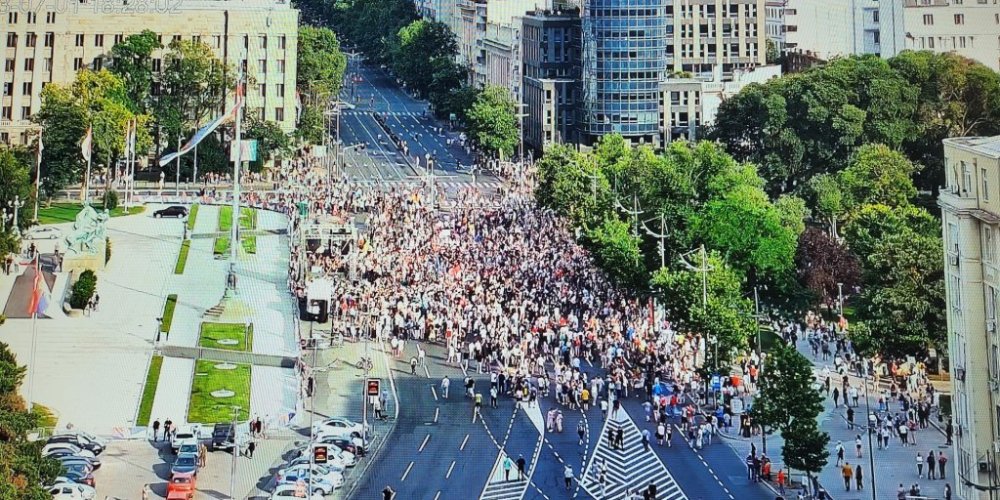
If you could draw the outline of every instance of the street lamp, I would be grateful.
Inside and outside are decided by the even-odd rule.
[[[838,289],[838,305],[839,315],[843,317],[843,295],[842,291],[843,285],[842,281],[837,283]]]
[[[156,338],[156,344],[159,344],[161,340],[162,327],[163,321],[163,317],[160,317],[156,318],[157,323]]]
[[[235,483],[237,468],[237,463],[240,452],[239,448],[237,428],[239,412],[242,408],[234,404],[231,408],[233,409],[232,431],[234,438],[234,447],[232,455],[231,473],[229,495],[230,499],[235,499],[234,490],[235,492]]]
[[[20,208],[24,205],[25,201],[20,199],[19,195],[16,195],[14,201],[8,203],[13,209],[13,217],[12,221],[13,227],[13,234],[16,236],[20,236],[19,221],[18,213]]]

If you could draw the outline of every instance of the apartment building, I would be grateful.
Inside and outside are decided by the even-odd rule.
[[[955,431],[952,457],[954,485],[956,498],[968,500],[984,500],[992,496],[988,488],[996,466],[996,457],[1000,444],[1000,337],[997,327],[997,312],[1000,305],[1000,136],[951,138],[944,141],[946,185],[940,192],[938,203],[942,211],[947,324],[953,399],[952,403]]]
[[[553,143],[575,142],[577,137],[575,117],[579,103],[581,28],[580,10],[566,10],[548,11],[540,10],[527,13],[520,21],[522,31],[524,103],[523,135],[525,144],[539,151],[543,151]]]
[[[782,12],[784,50],[803,54],[823,60],[827,60],[839,56],[881,53],[882,25],[881,3],[890,3],[876,0],[785,0]]]
[[[884,54],[888,56],[894,55],[903,49],[920,50],[928,50],[936,52],[953,52],[982,63],[996,71],[1000,71],[1000,0],[903,0],[903,24],[906,28],[904,40],[896,50]]]
[[[67,84],[73,81],[77,72],[83,68],[98,69],[108,67],[111,48],[129,35],[148,29],[157,32],[164,47],[174,40],[199,40],[212,48],[221,60],[235,68],[244,66],[255,81],[247,91],[247,113],[278,123],[286,132],[294,130],[296,113],[295,96],[298,12],[283,0],[237,0],[233,1],[187,0],[163,11],[134,12],[124,1],[120,6],[85,1],[58,12],[5,12],[0,26],[0,41],[3,45],[2,93],[0,97],[0,141],[15,144],[28,142],[33,123],[29,119],[40,109],[42,87],[49,83]],[[153,72],[161,71],[165,49],[153,53]],[[121,12],[107,13],[109,6],[118,8]]]

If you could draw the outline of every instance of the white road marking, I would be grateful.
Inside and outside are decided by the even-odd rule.
[[[464,447],[465,447],[469,439],[470,435],[468,434],[467,434],[464,439],[460,447],[460,451],[464,451]]]
[[[457,462],[453,460],[451,463],[451,464],[446,475],[446,479],[449,479],[454,467],[456,463]]]
[[[429,370],[427,365],[425,363],[424,368],[424,370],[427,378],[430,378],[430,375]]]
[[[439,418],[439,407],[437,407],[435,408],[434,423],[437,423]]]
[[[405,471],[401,479],[401,482],[405,481],[405,480],[412,468],[415,462],[411,461]]]
[[[441,494],[441,491],[438,491],[435,496],[434,499],[434,500],[438,500]]]
[[[436,401],[438,400],[438,396],[435,388],[432,384],[431,389],[432,393],[435,400]]]
[[[418,450],[418,452],[422,452],[425,447],[431,436],[430,434],[427,434],[420,447]]]

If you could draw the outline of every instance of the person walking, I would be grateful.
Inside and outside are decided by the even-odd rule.
[[[491,386],[490,391],[490,404],[492,408],[498,408],[498,395],[496,386]]]
[[[836,464],[838,467],[843,465],[845,458],[845,449],[841,441],[838,441],[837,445],[835,446],[835,450],[837,458]]]
[[[505,456],[503,463],[504,477],[505,482],[510,480],[510,473],[513,467],[513,463],[509,456]]]
[[[476,422],[476,417],[480,415],[482,404],[482,393],[475,393],[474,398],[475,404],[474,402],[473,422]]]
[[[203,443],[199,443],[198,451],[199,467],[203,468],[206,466],[207,458],[207,446]]]
[[[157,443],[159,436],[159,431],[161,424],[158,418],[157,420],[154,420],[152,428],[153,432],[153,441]]]
[[[926,459],[927,467],[927,476],[929,480],[934,480],[936,475],[936,462],[933,450],[930,450],[927,455]]]
[[[448,399],[448,395],[450,384],[450,378],[446,375],[441,381],[441,386],[442,394],[444,399]]]
[[[648,429],[643,429],[642,433],[641,434],[641,443],[645,452],[649,450],[649,437],[650,433]]]
[[[570,490],[574,477],[573,469],[569,464],[565,464],[564,473],[565,488],[568,492]]]
[[[256,445],[256,444],[254,440],[250,440],[247,447],[247,457],[252,460]]]
[[[518,471],[518,480],[522,480],[526,479],[526,461],[523,455],[519,455],[519,456],[516,462],[517,467]]]
[[[853,469],[849,463],[845,462],[842,468],[842,474],[844,481],[846,491],[850,491],[851,486],[851,482],[853,475]]]
[[[857,464],[855,471],[855,477],[856,489],[859,491],[863,490],[863,472],[861,464]]]
[[[777,483],[779,490],[779,494],[784,495],[785,493],[785,487],[784,487],[786,480],[786,475],[784,469],[780,468],[776,476]]]
[[[856,455],[857,458],[862,458],[862,441],[859,433],[858,435],[857,433],[855,441]]]
[[[916,458],[916,462],[918,473],[918,478],[923,478],[923,469],[925,462],[924,458],[920,452],[917,452]]]
[[[616,432],[616,440],[619,450],[624,451],[624,432],[623,428],[619,428]]]
[[[665,426],[662,420],[657,424],[656,431],[656,441],[659,446],[661,446],[664,444],[665,434]]]
[[[938,470],[939,474],[939,478],[943,480],[946,479],[946,469],[947,457],[943,451],[939,451],[937,459],[939,469]]]
[[[586,428],[582,419],[578,424],[577,431],[579,438],[579,444],[581,447],[584,443],[586,432]]]

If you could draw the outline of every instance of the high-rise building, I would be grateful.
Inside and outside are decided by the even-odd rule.
[[[40,109],[42,86],[51,83],[66,84],[73,81],[77,72],[83,68],[100,69],[108,66],[111,48],[129,35],[148,29],[157,33],[163,46],[168,46],[174,40],[198,40],[208,45],[223,62],[235,68],[245,65],[255,84],[247,90],[246,113],[277,123],[287,132],[294,130],[296,114],[297,34],[299,12],[283,0],[236,0],[232,1],[186,0],[169,3],[170,9],[138,9],[124,1],[119,4],[92,1],[70,2],[69,7],[57,11],[21,12],[13,11],[0,14],[0,43],[4,43],[4,67],[1,73],[3,85],[0,97],[0,142],[27,143],[34,124],[29,119]],[[154,72],[159,73],[167,49],[154,51],[152,63]],[[118,9],[109,14],[108,8]]]
[[[577,137],[575,117],[580,95],[580,75],[581,19],[578,9],[528,12],[521,20],[523,61],[524,71],[524,108],[523,134],[525,144],[542,152],[552,143],[575,142]]]
[[[883,52],[884,56],[891,56],[905,49],[916,50],[928,50],[941,53],[946,52],[953,52],[977,61],[995,70],[1000,70],[1000,4],[995,0],[898,0],[902,5],[902,24],[905,28],[905,36],[900,36],[900,43],[890,51]]]
[[[1000,333],[997,328],[997,312],[1000,307],[1000,136],[952,138],[944,140],[946,183],[939,196],[938,203],[942,210],[947,327],[952,385],[952,409],[954,432],[953,474],[956,499],[983,500],[992,497],[988,487],[996,467],[997,451],[1000,446]]]

